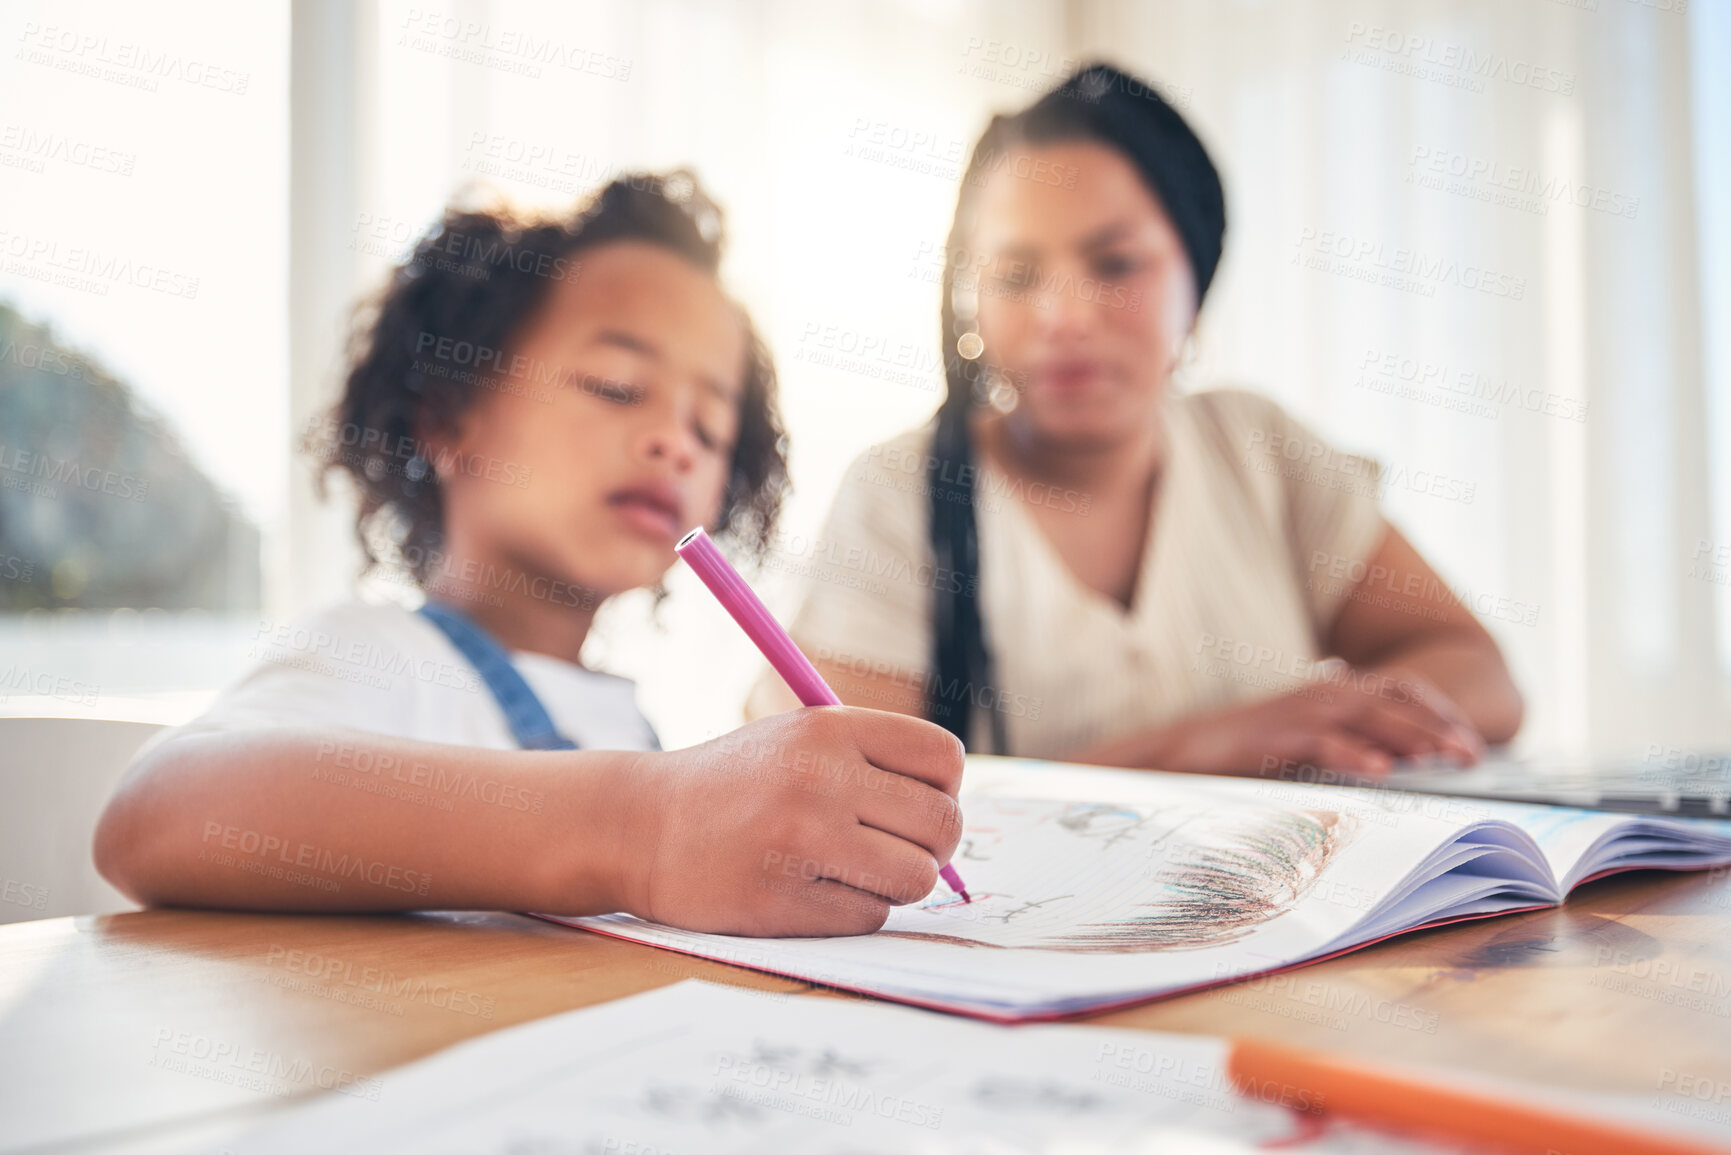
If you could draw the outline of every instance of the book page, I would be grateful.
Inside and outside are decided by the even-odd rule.
[[[1484,801],[1488,813],[1517,826],[1534,838],[1564,893],[1586,879],[1607,871],[1648,867],[1700,869],[1731,861],[1731,820],[1624,813],[1515,802]]]

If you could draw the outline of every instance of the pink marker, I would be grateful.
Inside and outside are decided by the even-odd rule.
[[[843,704],[747,584],[716,547],[701,526],[684,536],[674,548],[715,596],[805,706]],[[959,875],[949,863],[939,869],[944,882],[966,901],[972,901]]]

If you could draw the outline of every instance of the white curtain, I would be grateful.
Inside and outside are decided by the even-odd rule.
[[[371,284],[452,193],[477,178],[522,202],[561,204],[619,168],[693,165],[731,215],[730,281],[762,324],[780,361],[798,492],[784,522],[790,538],[813,531],[851,454],[928,416],[937,400],[935,251],[947,231],[959,168],[990,112],[1021,107],[1077,60],[1099,55],[1146,75],[1182,107],[1212,149],[1229,189],[1226,261],[1205,308],[1191,387],[1230,383],[1270,393],[1339,443],[1385,462],[1388,513],[1477,608],[1510,655],[1530,705],[1525,741],[1548,748],[1731,744],[1731,604],[1724,584],[1731,547],[1731,387],[1727,383],[1727,97],[1731,51],[1724,6],[1643,0],[1409,2],[1124,0],[711,4],[662,0],[622,4],[448,4],[439,10],[397,2],[363,8],[362,58],[348,63],[360,126],[339,156],[296,156],[298,191],[332,176],[348,231],[296,238],[328,247],[356,291]],[[594,640],[594,659],[640,679],[643,704],[672,746],[732,727],[757,660],[697,588],[676,571],[657,627],[637,600],[618,607]],[[293,610],[333,569],[329,548],[303,548],[285,563],[274,605]],[[346,300],[309,278],[290,294],[304,307],[294,339],[326,340]],[[297,414],[329,392],[328,368],[294,375]],[[556,65],[524,70],[524,34],[553,43]],[[329,76],[296,65],[297,110]],[[773,566],[760,583],[786,612],[791,586]],[[358,235],[385,222],[378,245]]]

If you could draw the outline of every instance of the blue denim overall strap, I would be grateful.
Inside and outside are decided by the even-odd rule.
[[[528,750],[569,750],[578,748],[574,742],[560,734],[543,704],[510,660],[506,652],[489,634],[460,612],[448,606],[428,601],[417,611],[436,626],[475,669],[497,702],[518,745]]]

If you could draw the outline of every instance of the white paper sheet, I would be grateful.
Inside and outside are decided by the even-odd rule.
[[[1298,1117],[1277,1103],[1309,1092],[1269,1087],[1263,1101],[1233,1093],[1225,1075],[1226,1042],[1208,1037],[1068,1026],[1009,1029],[875,1003],[765,995],[689,980],[659,990],[499,1031],[386,1074],[377,1101],[330,1096],[260,1131],[223,1144],[225,1155],[394,1155],[672,1155],[676,1153],[797,1152],[807,1155],[990,1153],[1246,1155],[1301,1131]],[[1318,1136],[1280,1147],[1291,1151],[1404,1155],[1444,1149],[1332,1124]]]

